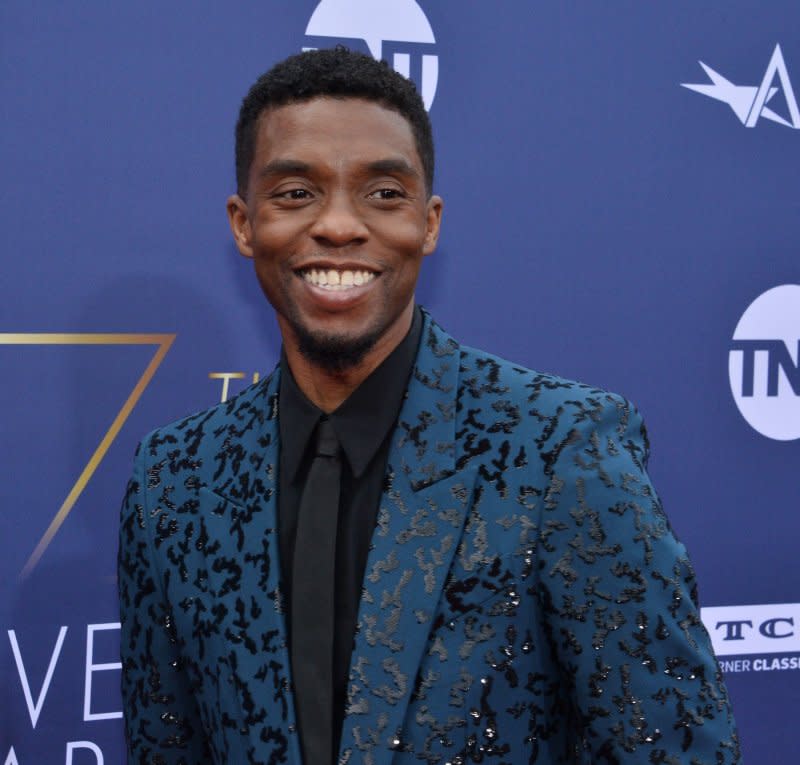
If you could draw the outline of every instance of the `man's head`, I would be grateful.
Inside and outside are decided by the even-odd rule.
[[[436,248],[443,201],[431,192],[433,152],[427,113],[412,83],[374,59],[341,49],[308,52],[288,59],[259,79],[245,99],[237,128],[237,168],[240,192],[228,198],[228,213],[236,244],[242,254],[253,259],[261,287],[276,312],[289,362],[296,375],[300,365],[330,373],[369,372],[401,341],[411,323],[414,291],[422,258]]]
[[[399,113],[408,121],[414,135],[417,151],[424,169],[427,192],[432,193],[434,170],[434,147],[430,121],[421,97],[412,82],[396,72],[384,61],[378,61],[369,56],[338,46],[336,48],[310,51],[292,56],[277,64],[258,79],[250,89],[242,103],[236,128],[236,169],[237,191],[244,198],[247,191],[259,120],[266,110],[287,104],[305,102],[317,97],[357,98],[375,102]]]

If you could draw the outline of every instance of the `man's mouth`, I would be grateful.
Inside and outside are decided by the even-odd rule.
[[[376,273],[371,271],[346,269],[341,270],[333,269],[318,269],[312,268],[300,272],[301,277],[308,283],[316,287],[334,291],[363,286],[375,279]]]

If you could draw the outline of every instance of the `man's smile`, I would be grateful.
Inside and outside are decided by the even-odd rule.
[[[307,283],[327,290],[336,291],[346,290],[368,284],[376,278],[376,272],[362,269],[357,270],[351,269],[315,268],[301,270],[300,275]]]
[[[306,267],[295,270],[295,274],[302,280],[305,292],[314,304],[326,311],[348,309],[362,302],[373,290],[382,273],[362,267],[333,267],[328,264],[321,264],[316,267]]]

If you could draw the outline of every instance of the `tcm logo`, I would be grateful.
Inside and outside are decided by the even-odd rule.
[[[745,127],[754,128],[761,117],[793,129],[800,129],[800,113],[780,46],[777,44],[759,86],[736,85],[702,62],[698,62],[711,80],[711,84],[697,84],[681,83],[683,87],[728,104]],[[767,105],[780,89],[789,115],[787,120]],[[780,88],[773,85],[777,77]]]
[[[307,43],[304,50],[326,47],[341,43],[351,48],[362,48],[378,60],[385,59],[401,74],[414,81],[423,99],[426,109],[430,109],[434,99],[438,80],[438,56],[434,53],[435,38],[430,24],[423,11],[414,0],[386,0],[380,3],[373,0],[322,0],[313,13],[306,29]]]
[[[788,653],[800,652],[800,603],[719,607],[708,607],[701,610],[702,620],[711,637],[714,650],[717,656]]]
[[[761,636],[771,639],[781,639],[794,637],[794,617],[771,617],[754,626],[753,620],[747,619],[735,619],[717,622],[715,630],[724,629],[722,641],[737,641],[746,640],[745,631],[756,629]]]
[[[735,330],[729,353],[729,379],[732,393],[740,413],[755,430],[769,438],[781,441],[800,439],[800,285],[783,285],[769,290],[754,300],[742,316]]]

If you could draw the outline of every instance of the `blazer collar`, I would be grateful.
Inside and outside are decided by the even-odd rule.
[[[214,434],[222,439],[222,446],[216,455],[213,476],[204,487],[222,499],[208,516],[208,523],[222,525],[215,537],[222,548],[215,553],[216,560],[232,560],[240,573],[237,591],[224,595],[234,599],[229,603],[221,602],[216,606],[229,622],[225,644],[221,646],[220,683],[238,707],[237,724],[246,744],[248,761],[301,762],[294,707],[291,694],[290,669],[280,577],[279,545],[276,514],[277,504],[279,444],[278,411],[279,374],[277,370],[267,378],[230,401],[225,412],[225,426]],[[208,577],[226,577],[229,568],[212,566],[208,570]],[[247,639],[239,638],[241,621],[247,622]]]
[[[366,569],[354,650],[351,659],[348,699],[339,762],[390,765],[395,752],[403,749],[402,729],[417,673],[447,575],[462,536],[465,519],[471,506],[475,469],[458,470],[455,461],[456,412],[460,351],[458,344],[426,315],[418,356],[390,450],[385,491],[382,496]]]
[[[403,474],[415,491],[442,479],[455,471],[456,396],[458,387],[460,352],[459,344],[432,320],[430,314],[423,310],[423,327],[417,358],[409,383],[405,401],[400,413],[389,460],[390,465]]]

